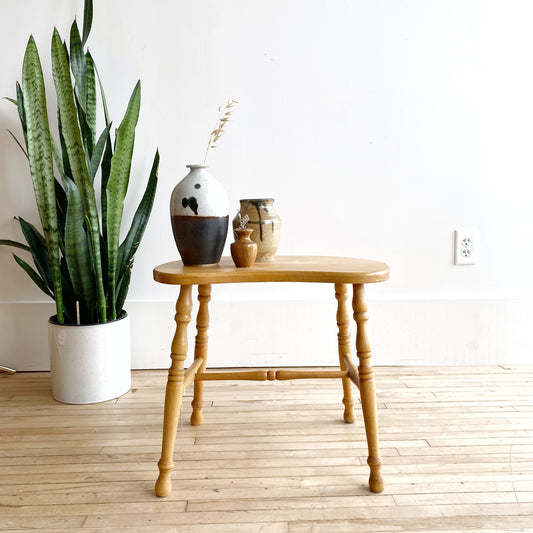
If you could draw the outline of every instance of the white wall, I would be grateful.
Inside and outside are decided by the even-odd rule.
[[[173,185],[186,174],[185,164],[200,161],[218,106],[231,96],[241,101],[234,120],[210,157],[211,171],[224,183],[236,212],[239,197],[273,196],[284,225],[279,253],[361,256],[389,262],[393,270],[390,282],[369,288],[376,363],[398,364],[495,363],[529,363],[533,345],[528,336],[533,310],[533,267],[531,190],[533,131],[533,69],[531,61],[533,4],[528,0],[209,0],[183,1],[95,0],[95,20],[89,44],[105,83],[111,114],[118,123],[134,83],[141,77],[143,94],[130,195],[132,210],[139,198],[157,145],[161,151],[160,183],[152,218],[138,253],[128,303],[134,324],[134,367],[167,366],[175,289],[152,282],[152,266],[178,258],[169,225],[168,202]],[[332,294],[328,287],[248,285],[215,289],[211,337],[215,364],[301,364],[335,360]],[[13,261],[9,250],[0,248],[0,362],[25,370],[47,367],[45,318],[51,308],[37,290]],[[51,32],[55,24],[65,38],[75,13],[80,21],[84,2],[63,0],[0,1],[0,48],[3,52],[0,95],[13,96],[28,35],[34,33],[47,73]],[[5,130],[19,131],[15,109],[8,101],[0,101],[0,237],[21,238],[13,214],[36,220],[31,184],[25,161]],[[453,229],[473,225],[482,233],[480,265],[453,267]],[[262,306],[262,325],[253,326],[256,307]],[[238,344],[243,329],[250,330]]]

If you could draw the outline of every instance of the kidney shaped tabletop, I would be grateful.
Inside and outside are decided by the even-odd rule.
[[[230,257],[223,257],[219,264],[207,266],[184,266],[181,261],[175,261],[157,266],[154,270],[154,279],[161,283],[179,285],[200,285],[230,283],[259,282],[298,282],[364,284],[385,281],[389,278],[389,268],[386,264],[372,260],[341,257],[309,256],[276,256],[273,262],[257,263],[248,268],[237,268]]]

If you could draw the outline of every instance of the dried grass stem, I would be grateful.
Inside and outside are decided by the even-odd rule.
[[[232,110],[238,103],[235,99],[229,99],[225,107],[223,108],[220,106],[218,109],[219,115],[216,122],[215,126],[210,135],[209,141],[207,147],[204,158],[204,165],[205,165],[210,148],[215,148],[217,142],[222,135],[225,127],[231,116]]]

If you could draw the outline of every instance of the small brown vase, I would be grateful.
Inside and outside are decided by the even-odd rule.
[[[253,228],[246,228],[242,229],[236,229],[234,230],[237,236],[237,241],[231,244],[230,248],[232,257],[234,262],[237,267],[249,267],[253,265],[257,256],[257,244],[251,240],[250,236],[253,231]]]

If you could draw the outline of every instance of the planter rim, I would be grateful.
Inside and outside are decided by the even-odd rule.
[[[60,324],[56,321],[57,315],[54,315],[49,318],[48,323],[53,326],[60,327],[103,327],[110,324],[114,324],[128,318],[128,314],[124,309],[117,319],[103,323],[81,324]]]

